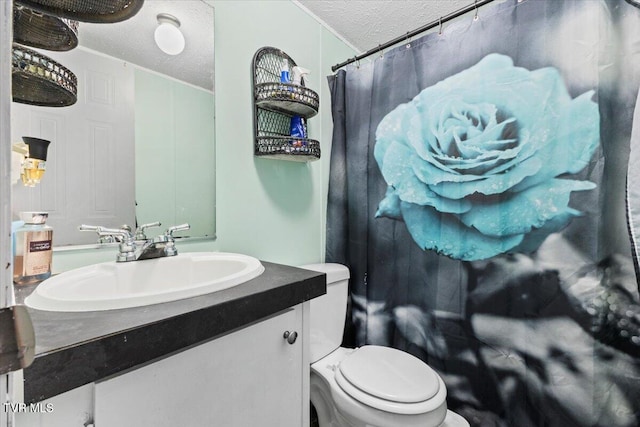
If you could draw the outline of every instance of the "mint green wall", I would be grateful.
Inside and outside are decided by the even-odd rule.
[[[356,53],[310,16],[290,1],[245,1],[207,0],[215,9],[215,23],[216,205],[216,241],[179,242],[179,251],[214,250],[245,253],[267,261],[296,265],[324,260],[326,199],[332,126],[329,92],[326,77],[332,74],[330,67]],[[312,70],[306,85],[320,94],[320,113],[308,122],[309,137],[321,141],[322,158],[316,162],[302,163],[260,159],[253,156],[253,136],[250,65],[254,53],[263,46],[272,46],[285,50],[299,65]],[[58,252],[54,255],[54,271],[60,271],[86,264],[115,258],[111,250],[102,251]]]
[[[230,1],[220,0],[209,2],[215,6],[216,91],[217,209],[217,233],[220,250],[246,253],[264,260],[294,265],[320,261],[324,258],[325,212],[326,186],[332,127],[331,123],[330,102],[326,80],[332,66],[355,53],[305,12],[289,1]],[[321,141],[322,157],[320,161],[304,163],[262,159],[253,156],[253,136],[250,65],[254,53],[264,45],[280,48],[293,58],[297,64],[311,70],[311,75],[305,79],[307,86],[320,93],[320,113],[308,121],[309,137]]]

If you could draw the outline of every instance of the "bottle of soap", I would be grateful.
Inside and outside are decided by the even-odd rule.
[[[291,139],[291,144],[298,149],[306,145],[307,132],[305,119],[298,115],[292,115],[290,123],[290,136],[298,139]],[[309,74],[310,70],[297,66],[293,66],[293,84],[301,86],[303,77]]]
[[[20,219],[25,223],[15,231],[15,242],[14,263],[13,282],[17,285],[27,285],[34,284],[46,279],[51,276],[52,254],[52,245],[53,229],[45,223],[49,214],[45,212],[20,212]]]
[[[302,84],[302,79],[310,73],[310,70],[307,69],[302,67],[297,66],[293,66],[293,84],[300,85]]]
[[[290,83],[290,73],[289,64],[288,60],[284,57],[280,74],[280,82],[283,83]]]

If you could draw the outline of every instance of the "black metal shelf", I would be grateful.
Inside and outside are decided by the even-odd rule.
[[[291,71],[297,64],[285,53],[278,49],[270,47],[263,47],[257,51],[254,56],[252,65],[254,122],[254,155],[274,159],[305,162],[318,160],[321,154],[319,141],[307,138],[299,138],[290,136],[290,127],[291,117],[295,115],[301,116],[306,128],[306,120],[316,115],[319,107],[319,97],[317,93],[305,87],[303,78],[300,85],[280,82],[280,73],[283,64],[286,60]]]
[[[305,118],[310,118],[314,116],[318,113],[319,101],[317,93],[303,86],[294,84],[276,83],[262,83],[255,86],[255,102],[258,107],[285,114],[292,115],[299,115]]]

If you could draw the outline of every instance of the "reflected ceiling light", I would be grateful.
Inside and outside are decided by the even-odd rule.
[[[155,41],[159,48],[168,55],[178,55],[184,50],[185,44],[185,40],[183,35],[179,28],[180,26],[180,21],[175,17],[169,14],[162,13],[157,15],[158,26],[155,31],[154,36]]]

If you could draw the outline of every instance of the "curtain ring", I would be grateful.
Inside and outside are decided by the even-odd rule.
[[[384,50],[381,46],[383,45],[379,44],[378,47],[378,49],[380,53],[379,58],[382,59],[383,59],[384,55]]]
[[[478,10],[477,1],[479,0],[474,0],[474,4],[475,14],[473,20],[476,21],[479,19]]]
[[[441,35],[442,35],[442,17],[440,17],[439,20],[439,30],[438,34]]]
[[[410,49],[411,47],[411,38],[409,30],[406,34],[406,41],[407,39],[406,49]]]

